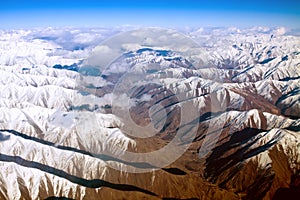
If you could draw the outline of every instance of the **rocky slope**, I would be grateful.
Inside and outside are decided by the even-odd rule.
[[[299,37],[254,31],[242,32],[195,31],[188,33],[194,40],[168,30],[152,29],[144,29],[119,35],[96,47],[92,56],[85,60],[86,50],[65,48],[72,60],[48,53],[61,48],[57,39],[51,42],[42,36],[24,44],[41,53],[29,56],[25,51],[15,52],[15,46],[5,49],[6,44],[12,45],[11,38],[22,40],[33,33],[22,32],[16,35],[1,34],[2,56],[0,71],[0,167],[0,199],[43,199],[59,197],[74,199],[268,199],[280,199],[300,195],[300,160],[299,131],[300,41]],[[114,56],[106,52],[119,46],[123,47]],[[100,56],[101,61],[97,67],[95,60]],[[107,55],[114,59],[109,63]],[[33,58],[37,60],[33,63],[28,61]],[[54,46],[45,49],[49,43]],[[169,36],[168,40],[159,36]]]

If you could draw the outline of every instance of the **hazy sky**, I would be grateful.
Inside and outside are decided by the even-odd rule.
[[[300,0],[275,0],[269,1],[262,0],[240,1],[200,0],[194,1],[188,0],[180,1],[162,0],[164,1],[150,0],[129,1],[95,0],[86,0],[82,1],[70,0],[35,0],[31,1],[21,0],[7,0],[0,3],[0,28],[20,28],[56,26],[106,26],[127,25],[150,26],[165,26],[172,27],[193,26],[197,27],[204,26],[236,26],[240,27],[259,26],[284,26],[294,28],[300,28]]]

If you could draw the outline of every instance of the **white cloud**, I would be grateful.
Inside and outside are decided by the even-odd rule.
[[[95,53],[96,52],[100,52],[106,54],[112,53],[113,51],[109,46],[105,45],[100,45],[94,48]]]
[[[120,46],[126,51],[135,51],[141,48],[142,48],[141,44],[135,43],[125,43]],[[153,39],[148,38],[148,42]]]
[[[135,101],[137,100],[133,98],[131,98],[125,93],[120,94],[108,93],[110,94],[106,94],[101,98],[99,98],[99,102],[98,103],[102,105],[111,105],[114,107],[118,107],[124,109],[128,109],[136,105]]]
[[[280,27],[278,28],[274,30],[273,29],[273,34],[276,35],[280,36],[278,35],[284,35],[287,31],[288,30],[284,27]]]
[[[151,100],[152,98],[153,97],[149,94],[143,94],[141,98],[137,100],[143,102],[143,101],[147,101],[146,102]]]
[[[38,28],[30,30],[1,30],[0,37],[0,52],[1,56],[0,61],[0,65],[23,65],[26,60],[34,61],[28,64],[33,66],[40,65],[52,66],[56,64],[67,65],[77,63],[81,60],[88,58],[93,48],[100,44],[105,39],[113,35],[120,30],[108,28],[68,28],[70,27],[62,28],[54,28],[51,27],[47,28]]]

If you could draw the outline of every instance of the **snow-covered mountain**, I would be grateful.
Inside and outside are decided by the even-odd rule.
[[[122,28],[114,30],[100,29],[49,29],[0,31],[0,183],[0,199],[44,199],[56,197],[75,199],[232,199],[277,199],[300,193],[300,137],[299,132],[300,118],[300,38],[285,33],[283,28],[274,29],[260,28],[241,30],[236,28],[220,29],[202,29],[190,31],[184,35],[173,30],[157,29],[141,29],[124,32]],[[111,38],[107,37],[122,32]]]

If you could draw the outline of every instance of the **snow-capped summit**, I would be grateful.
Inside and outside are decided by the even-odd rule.
[[[173,30],[151,28],[124,32],[108,39],[112,35],[122,30],[88,29],[77,29],[67,28],[63,30],[48,28],[48,29],[0,31],[0,147],[0,199],[45,199],[49,198],[94,199],[104,198],[119,199],[186,199],[190,198],[217,199],[275,199],[284,190],[295,193],[299,190],[299,173],[300,167],[299,134],[300,116],[299,89],[300,81],[299,58],[300,37],[288,35],[285,29],[258,28],[245,30],[236,28],[222,29],[201,29],[188,33],[189,37]]]

